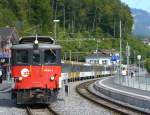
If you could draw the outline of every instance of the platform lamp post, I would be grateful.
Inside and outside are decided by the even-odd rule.
[[[129,69],[129,63],[130,51],[130,46],[129,46],[127,41],[126,50],[127,62],[127,75],[128,85],[129,87],[129,72],[130,74]]]
[[[137,58],[139,62],[139,76],[140,74],[140,65],[141,55],[137,55]]]
[[[57,39],[57,23],[61,21],[59,20],[55,20],[57,19],[53,20],[54,24],[54,38]]]

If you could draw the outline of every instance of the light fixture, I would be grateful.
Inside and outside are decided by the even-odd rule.
[[[54,78],[56,77],[52,76],[51,75],[50,80],[54,80]]]

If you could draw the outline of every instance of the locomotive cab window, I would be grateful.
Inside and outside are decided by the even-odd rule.
[[[33,50],[33,53],[32,58],[33,64],[40,64],[40,51],[38,50]]]
[[[56,50],[48,49],[44,51],[44,63],[47,64],[55,64],[56,62]]]
[[[15,53],[15,57],[14,61],[15,59],[15,64],[27,64],[29,60],[28,57],[28,50],[16,50]]]

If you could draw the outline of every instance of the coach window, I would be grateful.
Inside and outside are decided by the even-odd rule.
[[[40,64],[40,51],[38,50],[33,50],[33,54],[32,58],[33,60],[33,64]]]
[[[28,58],[28,50],[16,50],[16,56],[15,61],[16,59],[16,64],[27,64],[29,59]]]
[[[44,53],[44,60],[45,64],[55,64],[56,62],[56,50],[48,49],[49,50],[45,50]]]

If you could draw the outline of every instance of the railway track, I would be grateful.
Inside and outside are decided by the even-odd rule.
[[[123,115],[121,114],[130,115],[145,115],[145,113],[141,113],[141,112],[136,110],[122,105],[117,103],[115,103],[111,101],[100,97],[92,93],[88,90],[88,86],[95,82],[97,80],[93,80],[79,84],[76,88],[76,91],[82,96],[87,99],[96,104],[107,108],[108,109],[115,111],[117,113]]]
[[[35,107],[31,106],[26,106],[26,109],[27,115],[58,115],[58,113],[54,111],[51,107],[46,105],[47,106],[42,107],[44,106],[40,107],[42,106]]]

